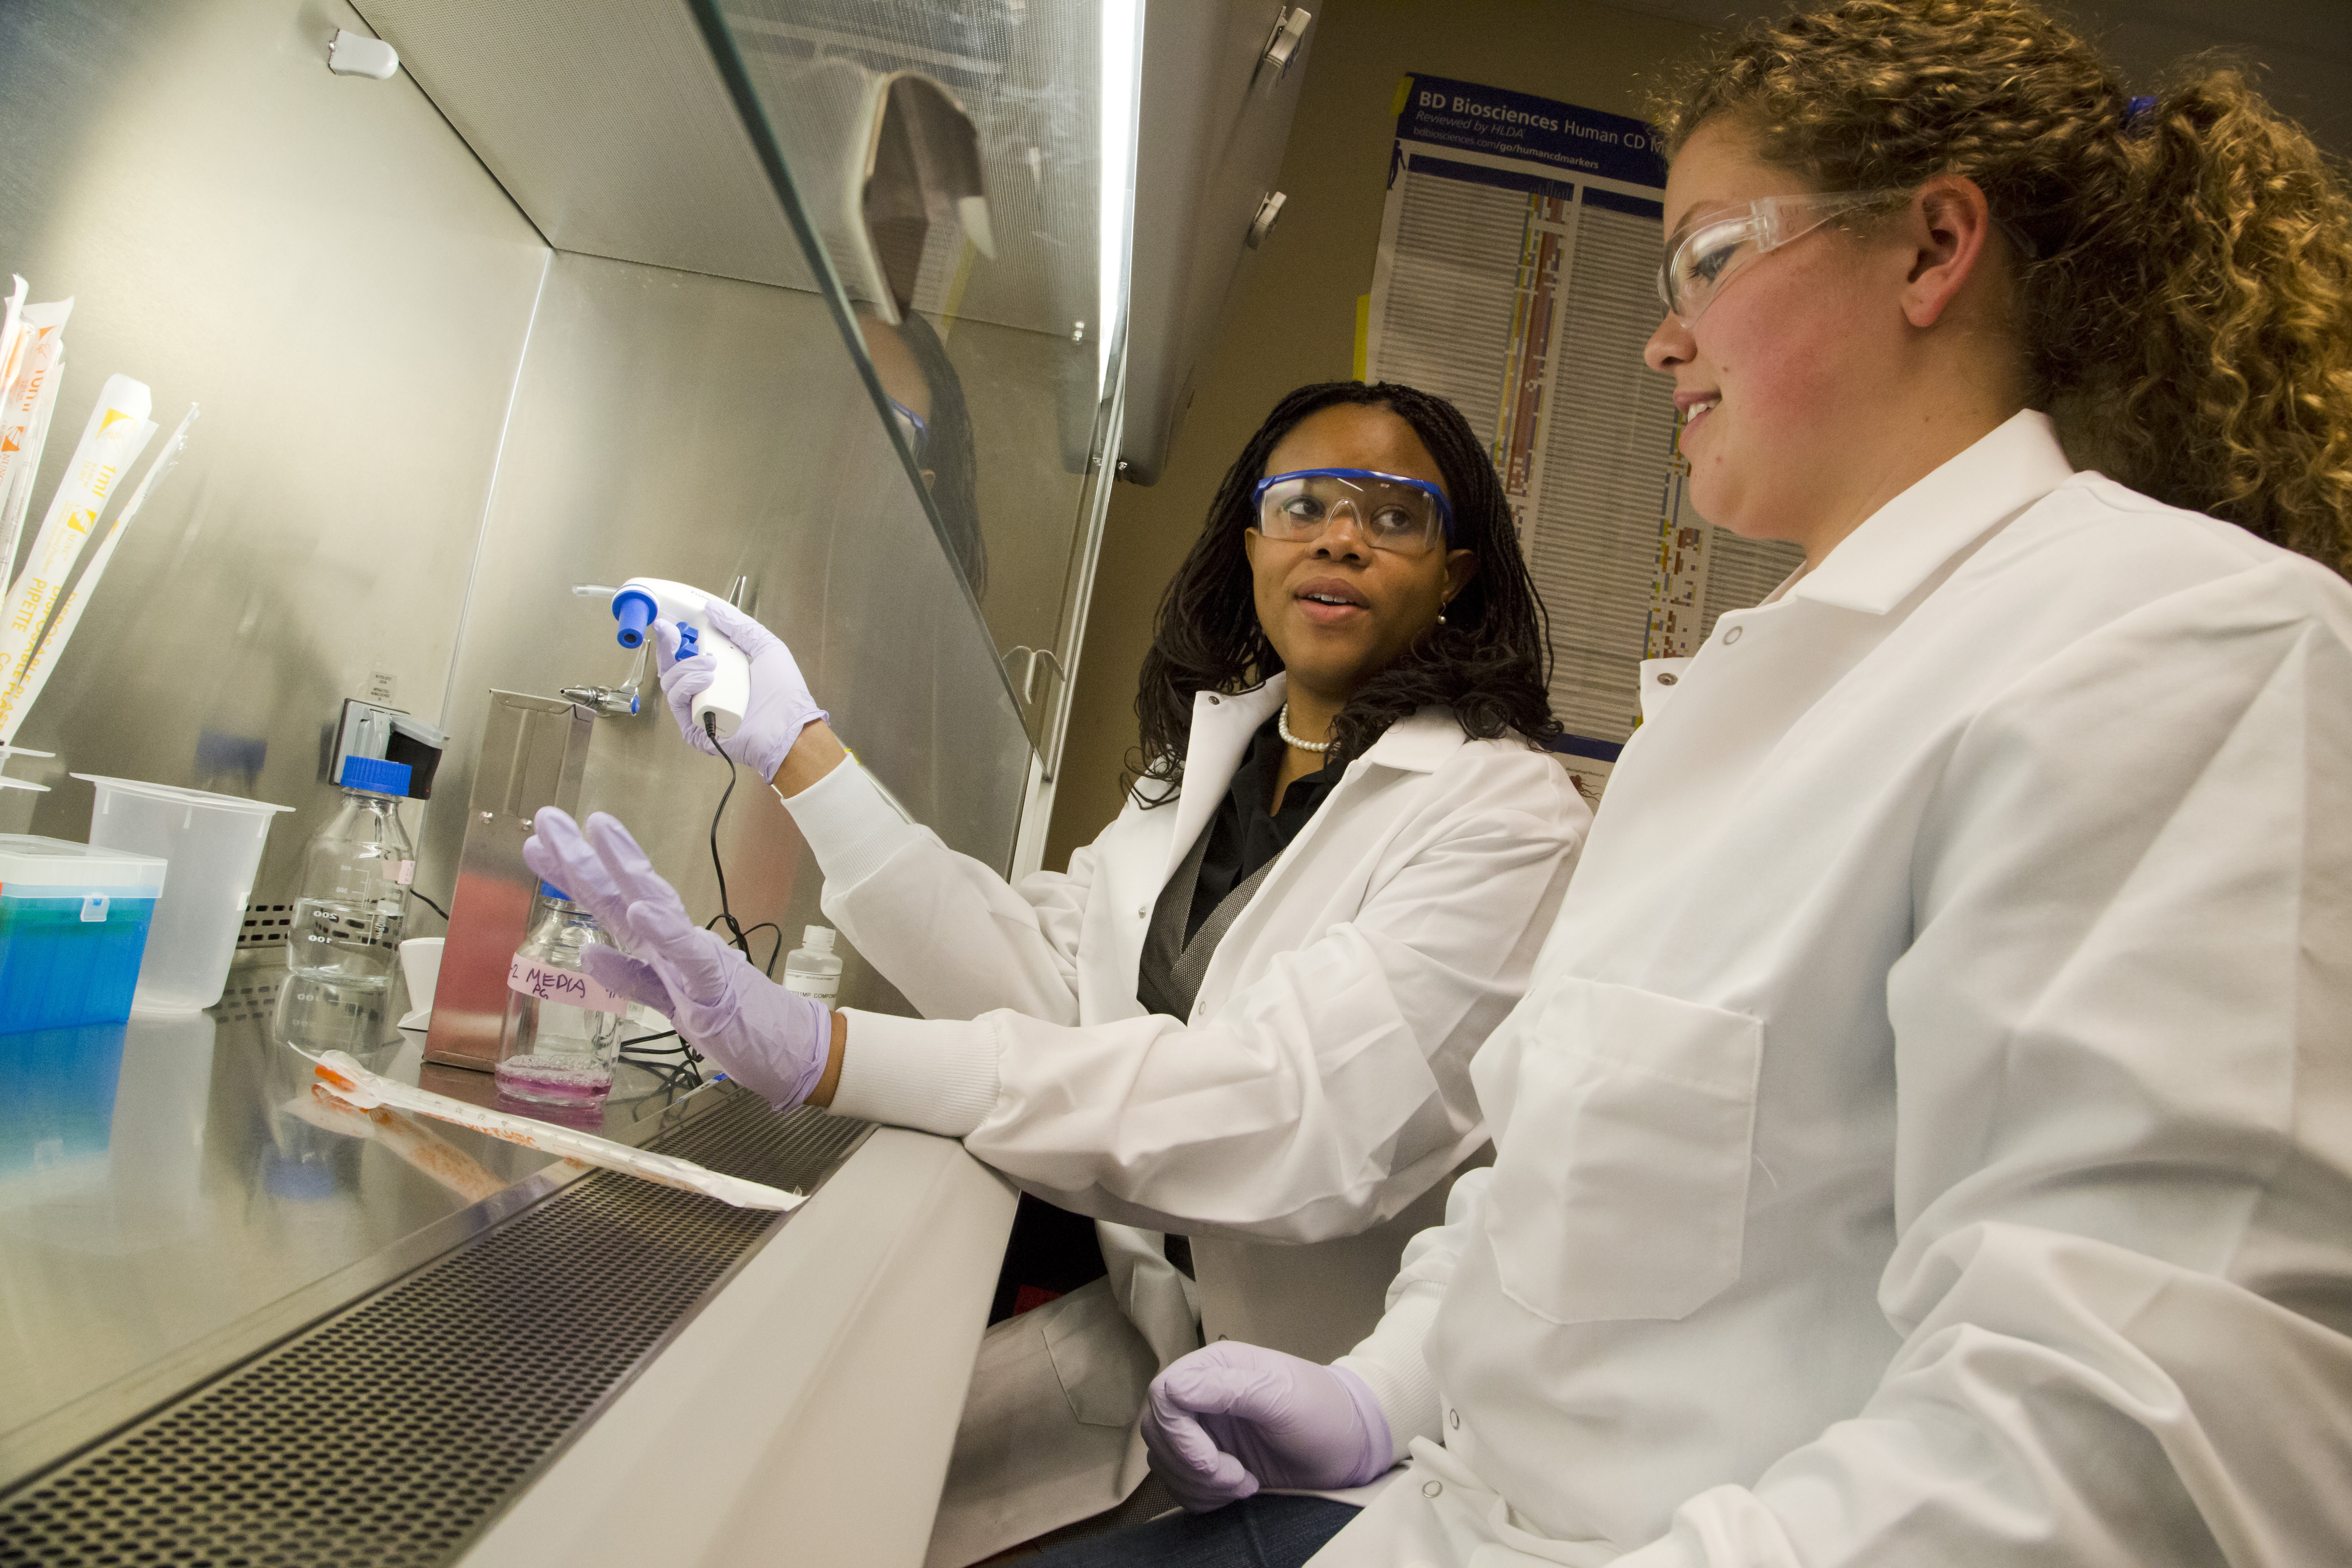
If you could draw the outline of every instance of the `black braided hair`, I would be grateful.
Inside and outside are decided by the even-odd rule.
[[[1538,743],[1561,732],[1549,708],[1549,646],[1546,614],[1526,568],[1499,479],[1484,446],[1452,403],[1405,384],[1346,382],[1305,385],[1279,401],[1229,468],[1211,506],[1204,528],[1160,598],[1152,645],[1143,660],[1136,705],[1142,744],[1129,758],[1129,787],[1145,806],[1171,798],[1182,777],[1194,697],[1202,689],[1233,693],[1258,685],[1285,667],[1259,623],[1243,535],[1257,521],[1250,498],[1274,448],[1305,416],[1343,403],[1386,408],[1410,424],[1436,461],[1455,521],[1453,547],[1475,552],[1480,569],[1446,608],[1445,621],[1356,690],[1335,720],[1331,762],[1361,755],[1390,726],[1426,704],[1450,707],[1466,736],[1493,740],[1511,731]]]

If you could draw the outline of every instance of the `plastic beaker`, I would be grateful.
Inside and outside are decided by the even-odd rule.
[[[96,789],[89,841],[91,845],[164,858],[170,866],[163,895],[156,902],[134,998],[134,1010],[148,1013],[186,1013],[205,1009],[220,1001],[272,816],[295,808],[169,785],[75,773]]]

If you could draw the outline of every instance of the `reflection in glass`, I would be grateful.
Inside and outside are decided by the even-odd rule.
[[[988,553],[978,509],[978,466],[971,418],[961,378],[934,327],[919,314],[908,314],[895,327],[870,314],[859,315],[865,346],[897,416],[900,437],[912,452],[945,542],[976,599],[985,604],[988,592]]]
[[[24,1207],[104,1182],[126,1026],[119,1024],[19,1032],[0,1038],[0,1209]]]
[[[1067,694],[1055,672],[1074,667],[1087,559],[1097,532],[1114,426],[1124,338],[1139,8],[1127,0],[695,0],[755,144],[770,143],[783,168],[777,193],[798,225],[875,405],[1002,655],[1041,678],[1011,689],[1034,741],[1051,745]],[[969,195],[959,166],[950,104],[969,120],[978,189]]]

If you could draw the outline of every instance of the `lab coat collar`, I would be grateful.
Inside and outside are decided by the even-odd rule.
[[[1433,773],[1465,742],[1465,735],[1452,710],[1441,706],[1425,706],[1389,727],[1365,753],[1364,763],[1410,772]]]
[[[1232,695],[1203,690],[1196,692],[1186,752],[1183,784],[1176,805],[1171,841],[1160,878],[1162,885],[1203,828],[1228,787],[1253,735],[1282,704],[1286,695],[1286,673],[1278,673],[1261,686]]]
[[[2047,415],[2024,409],[1889,501],[1833,548],[1821,565],[1789,586],[1786,595],[1874,615],[1885,615],[1902,603],[1949,560],[1996,524],[2066,483],[2074,471],[2061,449]]]
[[[1254,734],[1281,706],[1286,695],[1286,674],[1277,673],[1262,686],[1236,694],[1196,692],[1182,791],[1177,802],[1172,836],[1161,878],[1162,885],[1204,827],[1227,790]],[[1465,736],[1452,710],[1441,706],[1425,706],[1391,726],[1360,759],[1362,765],[1433,773],[1465,743]],[[1360,769],[1351,766],[1339,786],[1343,789]]]

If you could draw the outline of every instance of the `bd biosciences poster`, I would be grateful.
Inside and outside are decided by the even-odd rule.
[[[1800,563],[1794,546],[1751,542],[1706,525],[1686,504],[1670,379],[1643,366],[1642,349],[1663,314],[1654,284],[1663,246],[1664,163],[1643,121],[1504,90],[1416,73],[1400,85],[1385,212],[1363,335],[1366,379],[1401,381],[1450,398],[1487,438],[1518,524],[1520,542],[1551,620],[1553,710],[1570,732],[1570,764],[1597,792],[1638,719],[1639,661],[1695,652],[1721,611],[1756,604]]]

